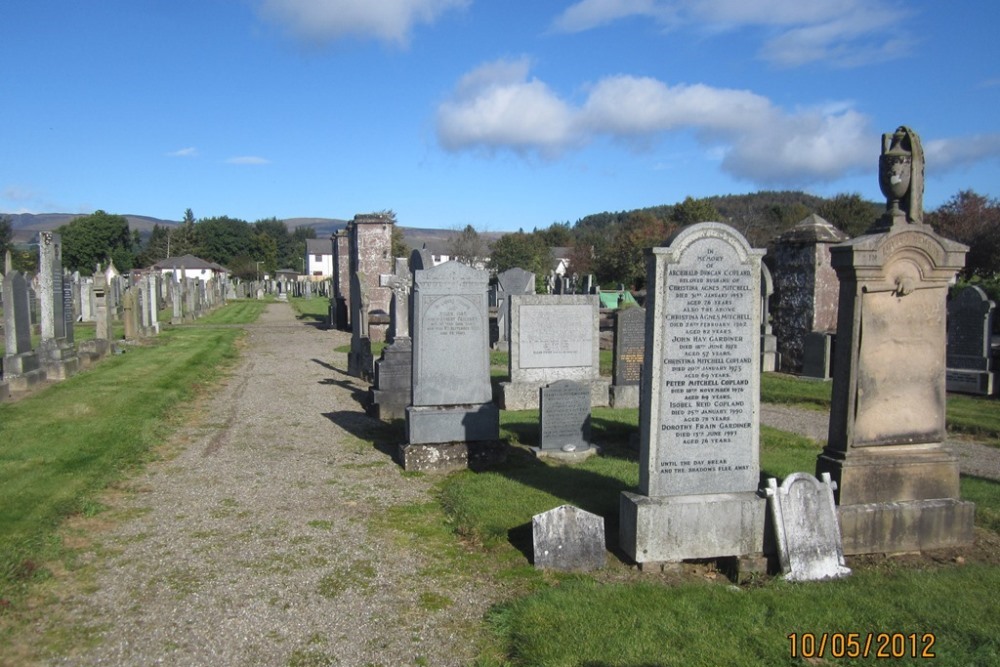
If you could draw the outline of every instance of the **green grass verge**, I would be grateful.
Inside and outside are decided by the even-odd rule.
[[[162,442],[171,427],[170,413],[181,403],[195,396],[200,388],[217,377],[220,366],[236,358],[236,341],[242,334],[242,329],[195,326],[166,330],[150,345],[129,348],[126,354],[109,357],[95,367],[15,403],[0,404],[0,538],[0,599],[17,599],[30,579],[44,575],[38,566],[59,552],[55,536],[60,521],[69,515],[97,511],[96,494],[135,465],[147,460],[153,447]],[[224,323],[247,320],[251,312],[237,302],[204,319]]]
[[[328,318],[330,302],[328,298],[315,296],[309,300],[302,297],[290,297],[289,303],[297,314],[298,319],[316,322],[325,324]]]
[[[197,320],[197,324],[204,325],[233,325],[248,324],[256,321],[267,306],[266,302],[255,300],[230,300],[225,307],[220,308]]]
[[[869,656],[852,660],[832,653],[845,647],[827,643],[823,660],[816,661],[815,648],[797,646],[798,657],[792,658],[790,633],[860,633],[859,649],[863,647],[868,633],[916,633],[915,643],[902,646],[907,655],[914,644],[919,654],[931,641],[923,633],[933,633],[933,658],[913,661],[952,666],[1000,664],[1000,621],[994,592],[1000,584],[1000,568],[971,566],[933,570],[871,570],[834,583],[792,585],[778,580],[762,587],[740,588],[710,584],[692,584],[670,587],[650,583],[602,584],[586,579],[565,582],[494,610],[489,621],[502,640],[511,665],[539,667],[739,666],[820,664],[855,665],[876,663],[877,641],[873,642]]]

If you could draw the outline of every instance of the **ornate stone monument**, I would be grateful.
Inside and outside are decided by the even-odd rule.
[[[412,346],[409,322],[409,304],[412,278],[407,257],[395,258],[395,273],[380,275],[380,285],[392,288],[393,297],[390,308],[389,344],[383,348],[380,359],[375,361],[374,384],[369,393],[367,411],[371,416],[385,420],[405,418],[405,410],[411,403]]]
[[[739,233],[722,223],[700,223],[682,230],[667,247],[647,250],[646,338],[640,409],[640,479],[638,493],[622,492],[620,507],[620,547],[641,566],[688,559],[736,557],[742,570],[761,569],[766,503],[759,493],[760,267],[763,250],[753,250]]]
[[[945,306],[949,283],[963,266],[967,247],[937,235],[922,219],[923,155],[918,136],[905,126],[893,133],[884,135],[878,182],[887,198],[887,210],[865,235],[831,248],[832,263],[840,281],[837,354],[834,361],[832,406],[828,442],[817,463],[817,477],[828,471],[835,482],[845,554],[905,552],[971,544],[974,503],[959,501],[959,469],[956,457],[942,444],[945,438]]]

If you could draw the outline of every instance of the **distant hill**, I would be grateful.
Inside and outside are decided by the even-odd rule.
[[[77,218],[87,214],[46,213],[42,214],[1,214],[9,217],[12,221],[13,239],[15,243],[22,243],[29,242],[41,231],[53,231]],[[156,224],[163,226],[177,226],[181,222],[159,219],[147,216],[135,215],[125,215],[131,229],[139,231],[140,235],[144,238],[149,235]]]

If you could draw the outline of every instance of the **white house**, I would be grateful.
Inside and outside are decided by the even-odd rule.
[[[216,263],[209,262],[189,254],[180,257],[166,258],[154,264],[151,268],[161,271],[163,275],[174,274],[178,279],[187,278],[196,278],[203,281],[207,281],[217,276],[223,276],[229,271]]]
[[[333,243],[331,238],[324,239],[306,239],[306,257],[305,259],[306,275],[313,279],[322,278],[330,278],[333,274]]]

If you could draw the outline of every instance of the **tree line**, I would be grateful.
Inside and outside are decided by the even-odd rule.
[[[534,272],[540,283],[553,267],[552,247],[564,247],[573,272],[579,275],[594,274],[598,283],[606,286],[620,283],[631,289],[642,289],[645,281],[644,249],[664,244],[668,238],[690,224],[707,221],[725,222],[740,231],[754,247],[768,247],[784,232],[814,212],[852,237],[860,236],[883,214],[886,205],[863,199],[859,194],[842,194],[826,198],[793,191],[784,191],[685,199],[680,203],[618,212],[607,212],[586,216],[573,223],[557,222],[546,228],[507,234],[493,242],[484,253],[490,255],[490,268],[498,272],[517,266]],[[963,280],[982,283],[987,290],[1000,299],[1000,200],[983,196],[970,190],[960,192],[939,208],[926,214],[924,219],[940,234],[971,246],[965,268],[960,275]],[[475,239],[476,230],[468,226],[452,240],[453,256],[469,256],[472,248],[487,245]]]

